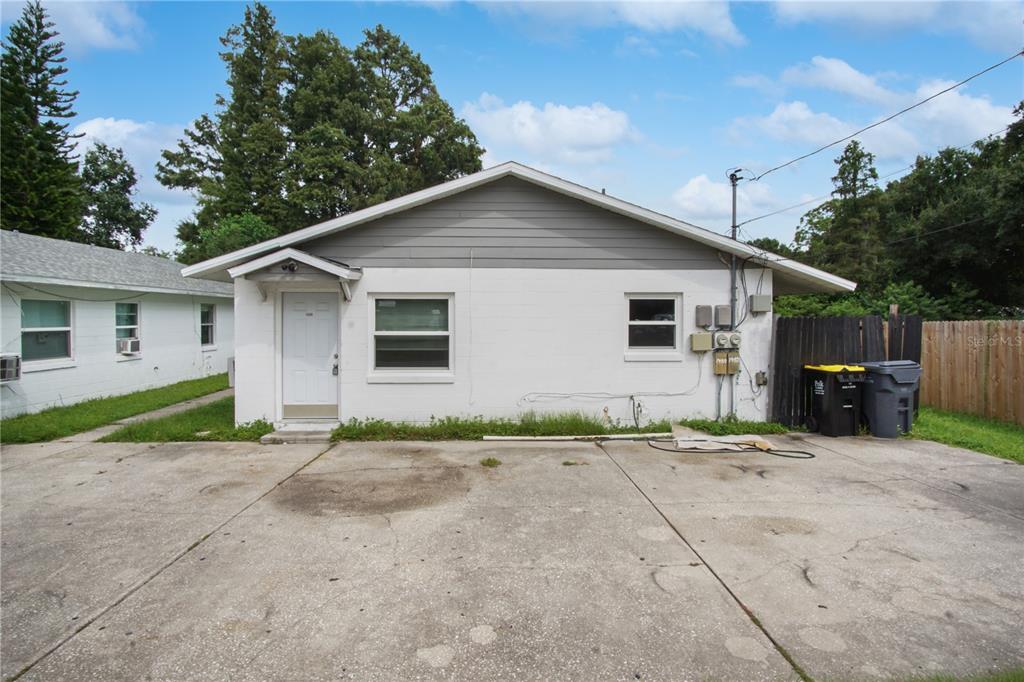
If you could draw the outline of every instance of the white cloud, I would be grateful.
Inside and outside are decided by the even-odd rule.
[[[715,223],[728,222],[731,218],[731,186],[727,181],[715,182],[703,174],[692,178],[685,184],[674,191],[672,196],[673,202],[679,207],[683,220],[702,221]],[[747,217],[772,211],[780,207],[781,203],[773,194],[769,185],[761,183],[744,183],[737,188],[737,209],[739,214]]]
[[[528,101],[520,101],[507,106],[500,98],[484,92],[478,100],[464,104],[461,114],[469,123],[490,153],[492,158],[513,158],[518,153],[543,162],[578,164],[594,163],[609,160],[617,146],[638,140],[639,136],[633,129],[625,112],[612,109],[599,102],[588,105],[570,106],[552,103],[539,107]]]
[[[730,130],[734,138],[748,137],[751,132],[789,142],[803,143],[809,146],[824,144],[845,136],[873,122],[922,100],[952,85],[951,81],[928,80],[912,90],[900,91],[889,89],[879,84],[878,77],[862,73],[844,61],[818,56],[810,62],[785,69],[779,82],[793,86],[831,90],[877,106],[875,116],[859,121],[842,119],[825,112],[815,111],[805,102],[798,100],[779,103],[767,116],[742,117],[735,119]],[[1011,107],[993,104],[987,97],[970,95],[962,88],[944,94],[892,121],[859,135],[859,139],[879,158],[910,160],[918,153],[932,153],[939,147],[964,144],[998,131],[1013,120]],[[775,81],[756,77],[735,83],[766,88]]]
[[[79,153],[83,155],[87,149],[97,142],[123,149],[128,160],[134,168],[139,179],[137,199],[153,204],[159,211],[157,218],[145,234],[145,243],[167,249],[174,247],[177,223],[192,213],[196,202],[188,192],[164,187],[155,179],[155,167],[162,150],[175,148],[177,140],[182,136],[185,126],[160,124],[152,122],[140,122],[129,119],[105,118],[101,117],[84,121],[75,126],[73,132],[83,134],[78,143]]]
[[[785,0],[774,3],[774,12],[779,22],[791,24],[814,22],[836,24],[845,29],[856,29],[864,31],[893,30],[922,30],[933,33],[962,34],[983,48],[1005,51],[1019,50],[1021,37],[1021,23],[1024,18],[1024,4],[1018,1],[962,2],[934,1],[925,0],[890,2],[882,0],[871,0],[816,2]]]
[[[730,82],[733,86],[754,89],[769,97],[774,98],[782,96],[785,90],[777,81],[762,74],[742,74],[731,77]]]
[[[688,32],[701,33],[718,42],[734,45],[743,44],[745,39],[732,21],[728,3],[723,1],[665,0],[654,2],[639,0],[564,2],[549,0],[538,0],[510,3],[484,0],[479,4],[493,14],[518,16],[532,20],[534,29],[541,33],[563,35],[577,27],[593,28],[617,25],[624,25],[652,33]]]
[[[784,84],[798,86],[824,88],[872,102],[887,104],[892,104],[896,97],[894,93],[879,84],[877,78],[858,71],[841,59],[829,58],[821,56],[814,56],[809,64],[802,64],[787,68],[782,74],[781,79]]]
[[[635,35],[627,35],[619,46],[616,51],[619,55],[631,54],[633,53],[649,57],[653,57],[658,56],[659,52],[657,48],[646,37]]]
[[[732,131],[734,135],[741,137],[751,132],[787,142],[802,144],[810,147],[823,145],[852,133],[864,125],[843,120],[824,112],[816,112],[803,101],[781,102],[769,115],[761,117],[741,117],[734,121]],[[867,148],[881,158],[910,158],[923,148],[915,135],[895,121],[857,136]]]
[[[70,51],[79,53],[93,49],[135,49],[145,29],[145,23],[132,6],[124,2],[111,0],[103,2],[87,2],[49,1],[44,3],[46,9],[60,33],[60,39],[64,41]]]

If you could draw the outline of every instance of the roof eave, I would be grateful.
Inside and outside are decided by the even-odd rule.
[[[856,283],[795,261],[778,256],[697,226],[513,162],[506,163],[340,217],[186,267],[181,274],[187,277],[214,277],[232,267],[268,252],[349,228],[456,194],[506,176],[512,176],[545,188],[674,233],[730,254],[750,259],[763,265],[789,274],[824,292],[854,291]]]

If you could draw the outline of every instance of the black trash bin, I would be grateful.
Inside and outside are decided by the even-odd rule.
[[[864,396],[863,401],[864,415],[873,436],[884,438],[896,438],[903,433],[910,432],[913,422],[914,394],[918,387],[922,368],[917,362],[906,360],[894,360],[892,361],[866,362],[860,363],[867,371],[867,380],[864,386]]]
[[[866,376],[864,368],[856,365],[804,365],[809,408],[808,428],[827,436],[849,436],[857,434],[861,420],[861,386]]]

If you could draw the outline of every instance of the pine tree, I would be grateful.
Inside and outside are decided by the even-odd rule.
[[[74,116],[73,105],[78,92],[66,90],[64,47],[39,0],[32,0],[26,4],[19,19],[11,25],[0,59],[0,96],[3,103],[0,119],[0,185],[0,227],[64,239],[81,240],[83,236],[79,227],[82,213],[81,192],[74,152],[76,136],[69,133],[67,120]]]
[[[86,242],[99,246],[124,249],[142,243],[142,234],[156,216],[157,210],[147,203],[135,204],[133,200],[136,191],[137,177],[134,169],[124,156],[123,150],[98,143],[85,154],[81,174],[85,195],[85,206],[83,228]]]
[[[456,116],[448,103],[438,94],[428,66],[397,36],[379,26],[365,33],[365,41],[350,51],[332,33],[320,31],[310,36],[284,37],[276,30],[270,10],[258,3],[246,9],[243,24],[230,29],[222,40],[227,50],[221,55],[228,67],[227,94],[217,98],[218,113],[198,118],[174,150],[165,150],[156,176],[164,185],[193,191],[200,206],[194,219],[179,225],[183,261],[211,252],[201,236],[230,216],[252,214],[282,234],[479,170],[483,151],[467,124]]]
[[[226,50],[220,54],[228,69],[228,94],[215,99],[220,111],[213,117],[202,115],[186,133],[175,151],[165,150],[157,167],[157,178],[166,186],[187,189],[196,193],[200,207],[195,220],[179,226],[179,239],[186,244],[198,240],[199,231],[212,227],[227,216],[252,213],[278,228],[286,223],[288,214],[284,182],[287,141],[283,109],[283,86],[286,52],[284,38],[276,29],[273,16],[265,5],[257,3],[246,8],[242,25],[230,27],[221,41]]]

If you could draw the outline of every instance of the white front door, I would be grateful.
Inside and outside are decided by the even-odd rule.
[[[339,358],[338,329],[338,293],[302,293],[284,292],[282,296],[283,313],[282,324],[283,407],[282,416],[286,418],[336,418],[338,414],[338,381],[337,370]]]

